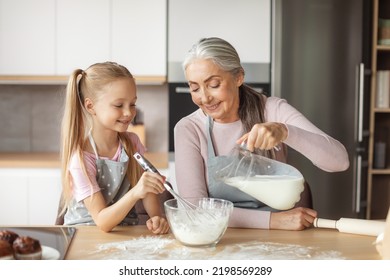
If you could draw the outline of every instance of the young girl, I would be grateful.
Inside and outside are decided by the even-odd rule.
[[[164,192],[164,178],[159,175],[149,172],[143,172],[133,157],[134,152],[144,153],[145,149],[136,134],[127,132],[128,126],[136,114],[136,103],[137,99],[135,82],[132,75],[125,67],[112,62],[94,64],[84,71],[80,69],[74,71],[69,80],[67,88],[64,114],[62,124],[62,169],[63,191],[62,199],[65,225],[96,225],[102,230],[108,232],[118,225],[134,225],[138,223],[137,214],[134,207],[137,201],[141,199],[150,218],[146,223],[149,230],[156,234],[166,234],[170,227],[163,216],[157,194]]]

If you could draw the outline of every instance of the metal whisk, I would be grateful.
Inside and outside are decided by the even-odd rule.
[[[164,185],[164,186],[173,196],[184,209],[188,217],[192,220],[194,220],[199,219],[199,215],[196,214],[198,213],[205,212],[201,208],[188,201],[183,198],[176,192],[174,190],[170,182],[166,181],[165,180]],[[149,171],[161,175],[159,171],[144,157],[137,152],[133,155],[136,160],[141,166],[145,171]]]

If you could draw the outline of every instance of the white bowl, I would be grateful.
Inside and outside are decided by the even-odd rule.
[[[227,228],[229,219],[233,209],[233,203],[226,200],[214,198],[194,198],[185,200],[199,207],[199,209],[190,211],[182,206],[176,199],[167,200],[164,204],[165,211],[171,230],[178,241],[187,246],[203,247],[214,246],[218,243],[224,234]]]

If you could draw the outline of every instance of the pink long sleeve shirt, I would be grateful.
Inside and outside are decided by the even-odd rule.
[[[277,122],[285,124],[288,130],[288,136],[283,143],[304,155],[317,167],[328,172],[345,171],[349,166],[349,161],[347,151],[341,143],[328,135],[315,126],[297,110],[286,102],[286,100],[275,97],[267,97],[265,107],[265,122]],[[207,163],[208,159],[207,146],[207,116],[200,109],[180,120],[176,125],[174,130],[175,140],[175,168],[177,188],[182,197],[208,197],[208,182]],[[231,123],[220,123],[214,122],[213,131],[213,140],[216,156],[229,155],[236,144],[237,139],[244,134],[243,123],[239,120]],[[229,227],[256,228],[269,229],[271,212],[252,209],[234,208]],[[286,163],[286,152],[282,150],[276,153],[276,159]]]

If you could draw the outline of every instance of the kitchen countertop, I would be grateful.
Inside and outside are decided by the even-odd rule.
[[[373,243],[377,238],[370,236],[342,233],[332,229],[312,228],[301,231],[268,230],[228,228],[225,234],[216,247],[208,248],[194,248],[181,245],[172,234],[162,235],[152,235],[144,225],[140,226],[117,227],[110,233],[101,232],[96,226],[82,226],[76,227],[76,232],[66,255],[65,259],[89,259],[93,260],[100,259],[329,259],[376,260],[381,259]]]
[[[60,168],[60,160],[59,153],[46,153],[42,152],[38,153],[6,153],[2,152],[4,153],[0,153],[0,168]],[[168,169],[168,153],[160,152],[145,152],[145,157],[159,169]]]

